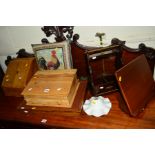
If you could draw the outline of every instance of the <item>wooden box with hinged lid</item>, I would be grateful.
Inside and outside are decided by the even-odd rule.
[[[3,79],[2,86],[3,91],[6,96],[17,96],[17,97],[21,96],[21,93],[33,75],[37,70],[37,64],[35,58],[19,58],[11,61],[8,66],[7,69],[6,73]]]
[[[32,78],[22,93],[22,95],[23,95],[27,105],[34,106],[39,106],[58,107],[68,107],[68,108],[72,107],[72,104],[76,95],[77,90],[79,85],[79,82],[76,75],[77,70],[75,69],[68,69],[64,70],[51,70],[37,71]]]

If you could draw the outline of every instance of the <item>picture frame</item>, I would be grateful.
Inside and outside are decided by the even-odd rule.
[[[39,70],[49,70],[66,69],[71,69],[72,67],[72,60],[70,48],[70,45],[68,41],[65,41],[57,43],[37,44],[32,44],[32,48],[34,52],[37,62]]]

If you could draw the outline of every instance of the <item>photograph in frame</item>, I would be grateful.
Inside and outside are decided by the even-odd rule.
[[[32,44],[33,51],[34,51],[37,62],[40,71],[41,70],[51,70],[64,69],[68,69],[72,68],[72,63],[71,58],[70,47],[68,41],[62,41],[64,42],[57,43],[39,44]]]

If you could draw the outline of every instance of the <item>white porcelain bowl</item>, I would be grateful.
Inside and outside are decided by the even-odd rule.
[[[99,117],[103,115],[107,115],[109,112],[112,106],[112,105],[109,99],[107,98],[105,98],[101,96],[97,97],[92,97],[88,100],[86,100],[83,106],[83,110],[89,115],[96,116],[94,117]]]

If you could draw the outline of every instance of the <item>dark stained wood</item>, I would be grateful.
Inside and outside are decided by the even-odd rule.
[[[136,58],[129,63],[125,66],[120,69],[115,73],[120,89],[121,92],[129,111],[131,116],[135,116],[139,114],[145,107],[148,102],[153,95],[155,96],[155,87],[154,80],[152,76],[151,71],[148,64],[145,56],[144,55],[140,55],[140,56]]]
[[[32,110],[27,113],[23,111],[16,109],[23,100],[23,98],[9,97],[4,97],[1,93],[0,98],[0,123],[1,121],[4,129],[6,124],[8,128],[13,128],[15,124],[16,126],[18,123],[18,128],[20,128],[20,123],[22,128],[28,128],[28,124],[32,129],[33,127],[40,128],[90,128],[88,129],[95,128],[103,128],[113,129],[143,128],[148,128],[150,129],[155,128],[155,97],[148,103],[145,109],[142,113],[136,117],[131,117],[127,114],[120,110],[119,106],[119,102],[120,94],[117,92],[114,93],[105,95],[105,97],[109,97],[109,98],[112,103],[112,108],[107,116],[103,116],[98,118],[91,116],[86,115],[82,110],[81,114],[78,116],[62,116],[61,114],[57,113],[40,111]],[[47,119],[47,123],[41,123],[42,118],[43,119]],[[90,98],[90,94],[88,91],[86,97],[86,98]],[[10,122],[11,126],[8,126]]]
[[[114,45],[119,45],[122,53],[121,57],[122,59],[123,65],[125,65],[131,61],[138,56],[142,54],[144,54],[146,57],[150,66],[152,73],[153,74],[155,63],[155,49],[151,47],[146,46],[144,43],[140,43],[138,47],[139,48],[131,48],[125,45],[125,41],[122,41],[117,38],[114,38],[111,40],[111,44]]]
[[[77,68],[77,72],[78,78],[79,76],[82,80],[84,77],[84,79],[88,78],[89,73],[87,64],[87,60],[85,52],[88,51],[97,49],[101,49],[97,47],[92,47],[83,45],[78,43],[77,41],[79,37],[78,33],[77,35],[76,33],[73,37],[73,41],[70,43],[71,47],[72,58],[73,62],[73,67],[76,68]]]
[[[117,57],[119,57],[115,60],[118,60],[115,65],[116,65],[118,69],[120,65],[125,65],[138,56],[142,54],[144,54],[146,57],[150,66],[152,73],[153,74],[155,62],[155,49],[148,47],[144,44],[143,43],[139,44],[138,48],[131,48],[125,45],[125,41],[122,41],[117,38],[113,38],[110,45],[106,47],[104,47],[105,49],[110,47],[111,46],[115,46],[115,49],[112,49],[117,53]],[[78,34],[74,34],[73,36],[73,40],[71,42],[71,49],[73,62],[73,66],[78,69],[78,76],[81,77],[89,77],[86,55],[84,53],[87,51],[96,51],[102,49],[101,47],[92,47],[83,45],[78,43],[78,40],[80,36]],[[112,67],[108,68],[110,70],[111,68]]]
[[[17,54],[17,58],[29,58],[34,57],[34,54],[32,54],[28,52],[24,49],[20,49],[16,54]]]
[[[34,54],[32,54],[28,52],[24,49],[21,49],[16,53],[17,57],[15,58],[30,58],[34,57]],[[7,56],[7,60],[6,58],[5,62],[6,65],[7,67],[10,61],[14,60],[15,59],[10,56]]]
[[[72,38],[73,30],[74,27],[72,26],[45,26],[41,28],[42,30],[46,35],[48,37],[54,34],[55,36],[55,38],[56,42],[60,42],[66,40],[66,38],[69,39],[71,39]],[[63,35],[66,33],[68,33],[66,36],[66,37]]]
[[[2,68],[0,64],[0,86],[2,82],[4,77],[4,73]]]
[[[118,53],[120,53],[118,47],[120,46],[116,45],[114,46],[110,46],[103,48],[92,50],[86,51],[88,70],[89,68],[89,81],[92,89],[93,95],[97,96],[108,92],[112,92],[118,90],[117,83],[114,75],[115,71],[123,66],[123,65],[119,56],[118,57]]]

